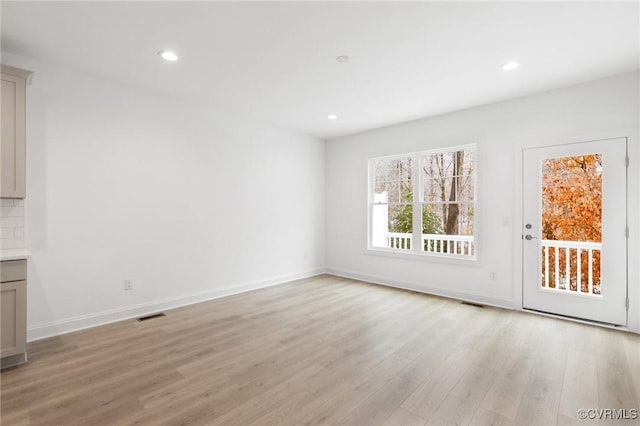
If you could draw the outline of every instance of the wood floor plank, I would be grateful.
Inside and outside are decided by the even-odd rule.
[[[459,346],[460,335],[465,324],[463,320],[459,322],[442,322],[440,328],[432,330],[430,338],[425,341],[422,353],[415,358],[400,374],[401,377],[413,381],[417,383],[421,383],[432,375],[442,364]]]
[[[556,425],[558,414],[558,406],[561,393],[561,382],[532,375],[526,386],[518,408],[515,420],[515,424],[521,424],[547,426]]]
[[[567,418],[577,419],[577,414],[579,409],[583,409],[598,408],[600,405],[598,401],[598,375],[596,357],[593,353],[576,350],[568,350],[566,367],[563,380],[562,392],[559,407],[559,414]],[[582,423],[593,424],[598,424],[598,420],[587,420],[581,420]]]
[[[304,385],[311,376],[324,368],[316,365],[310,365],[299,368],[297,372],[285,380],[257,394],[251,398],[245,398],[245,402],[226,412],[208,423],[212,425],[224,425],[231,424],[246,425],[258,422],[275,414],[277,419],[284,418],[291,411],[292,407],[312,403],[317,397],[304,389]]]
[[[577,418],[575,414],[572,416],[566,416],[562,414],[558,414],[557,421],[556,425],[563,426],[582,426],[592,424],[600,424],[596,418],[595,423],[592,422],[595,420],[581,420]]]
[[[314,375],[307,385],[307,389],[326,402],[315,410],[302,412],[293,417],[294,424],[306,424],[310,425],[333,424],[339,423],[345,417],[356,407],[363,403],[381,389],[388,385],[391,381],[403,367],[408,360],[394,355],[390,355],[372,367],[368,367],[361,369],[347,377],[338,374],[333,381],[334,386],[326,386],[325,381],[319,386],[319,374]],[[320,374],[336,374],[330,368]]]
[[[576,417],[577,408],[632,408],[640,406],[640,336],[632,334],[497,308],[471,306],[452,300],[325,275],[166,311],[166,316],[143,322],[129,320],[38,341],[28,344],[30,363],[2,371],[0,378],[0,420],[3,425],[91,425],[110,426],[139,425],[375,425],[472,424],[476,425],[579,424],[616,424],[612,422],[580,421]]]
[[[297,426],[296,415],[301,412],[312,412],[326,403],[313,394],[306,391],[301,391],[287,399],[278,403],[253,422],[248,424],[253,426],[272,425],[286,425]]]
[[[416,383],[394,376],[387,384],[366,400],[357,406],[345,417],[337,424],[344,425],[382,425],[394,412],[400,405],[417,387]]]
[[[598,377],[598,396],[599,406],[603,408],[618,409],[628,409],[635,406],[638,402],[638,398],[636,394],[634,384],[630,374],[630,369],[622,337],[620,332],[601,329],[597,331],[597,341],[596,350]]]
[[[485,395],[495,379],[496,373],[493,371],[480,366],[472,365],[465,373],[449,394],[443,401],[433,415],[427,419],[428,423],[436,425],[456,425],[469,424],[473,418]]]
[[[627,363],[630,373],[629,375],[633,383],[637,401],[637,405],[640,413],[640,335],[629,333],[620,334],[620,337],[623,342],[627,359]]]
[[[440,405],[457,383],[471,365],[470,356],[470,349],[463,347],[458,347],[444,360],[428,379],[422,382],[418,388],[405,400],[401,407],[423,418],[428,419],[434,414]]]
[[[535,355],[529,348],[523,347],[514,347],[510,357],[495,379],[492,386],[487,393],[484,399],[482,406],[487,410],[492,411],[505,417],[514,420],[521,400],[524,397],[525,387],[529,379],[530,373],[534,363]]]
[[[385,421],[384,426],[421,426],[425,424],[425,420],[418,416],[400,407],[393,412],[389,418]]]
[[[509,419],[496,413],[490,411],[480,406],[471,420],[469,424],[471,426],[504,426],[509,425],[512,423]]]

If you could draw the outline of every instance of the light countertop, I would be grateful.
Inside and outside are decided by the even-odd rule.
[[[0,261],[28,259],[31,255],[31,250],[24,248],[19,249],[10,249],[0,250]]]

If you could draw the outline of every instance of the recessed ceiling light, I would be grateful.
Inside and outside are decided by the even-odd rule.
[[[329,114],[327,117],[327,119],[331,120],[335,120],[339,117],[335,114]]]
[[[349,61],[349,57],[345,55],[341,55],[336,58],[336,61],[340,63],[345,63]]]
[[[519,67],[521,63],[514,61],[511,62],[508,62],[503,65],[502,66],[502,70],[507,71],[513,70]]]
[[[178,57],[174,52],[166,50],[164,50],[157,53],[165,60],[170,62],[174,62],[178,60]]]

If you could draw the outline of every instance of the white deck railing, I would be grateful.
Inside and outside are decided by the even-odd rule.
[[[436,253],[442,253],[462,255],[474,255],[474,236],[456,235],[424,234],[422,235],[423,243],[423,249],[425,252]]]
[[[465,255],[474,255],[474,236],[431,234],[422,234],[423,252],[434,253]],[[387,239],[388,247],[396,249],[412,250],[412,234],[408,233],[387,233]]]
[[[596,242],[563,241],[551,240],[542,240],[542,287],[549,289],[591,295],[600,295],[600,284],[599,267],[601,243]],[[586,280],[587,293],[583,289],[583,284]],[[583,269],[586,269],[586,274],[583,274]],[[571,289],[572,283],[575,288]]]
[[[412,246],[412,234],[406,233],[387,233],[387,240],[389,248],[401,249],[410,250]]]
[[[562,291],[577,291],[581,294],[600,295],[600,284],[599,267],[601,243],[593,242],[542,240],[542,286],[548,289]],[[462,255],[474,255],[474,236],[430,234],[422,234],[423,252]],[[387,248],[407,250],[412,250],[412,233],[387,233]],[[587,291],[582,291],[585,286]]]

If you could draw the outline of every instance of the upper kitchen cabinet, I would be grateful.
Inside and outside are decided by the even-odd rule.
[[[26,86],[29,82],[32,72],[4,65],[1,65],[1,107],[0,111],[1,119],[0,178],[0,198],[25,198],[26,192],[25,172],[26,168]]]

